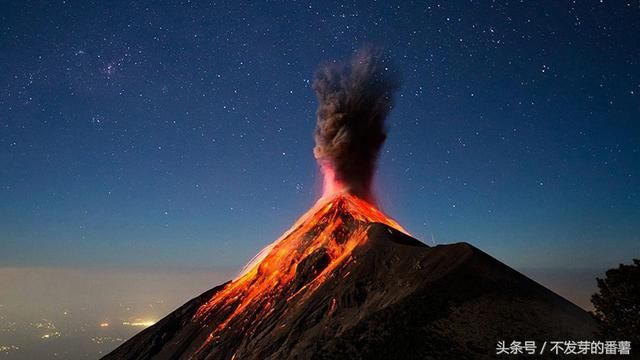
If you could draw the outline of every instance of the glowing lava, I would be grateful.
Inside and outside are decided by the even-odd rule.
[[[332,275],[334,269],[355,260],[352,255],[353,250],[366,241],[370,223],[381,223],[406,233],[402,227],[371,204],[346,192],[342,192],[323,197],[305,214],[279,239],[259,253],[235,280],[231,282],[198,309],[194,317],[205,326],[213,316],[217,325],[201,348],[201,350],[228,328],[240,329],[250,337],[252,329],[265,320],[273,313],[278,299],[287,299],[287,301],[301,301],[313,293],[326,278]]]

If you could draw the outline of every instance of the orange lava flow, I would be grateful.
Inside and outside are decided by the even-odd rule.
[[[284,297],[288,300],[308,296],[330,275],[335,268],[351,260],[352,251],[367,240],[367,231],[370,223],[383,223],[402,232],[407,233],[402,227],[371,204],[344,191],[321,199],[306,213],[280,238],[260,252],[245,268],[239,276],[214,295],[210,300],[199,308],[193,318],[205,324],[214,318],[217,325],[201,348],[203,348],[227,327],[235,327],[250,334],[252,323],[263,321],[274,311],[275,301]],[[322,264],[316,271],[315,263]]]

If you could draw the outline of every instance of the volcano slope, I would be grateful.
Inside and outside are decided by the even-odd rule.
[[[513,341],[588,340],[593,338],[594,322],[585,311],[469,244],[460,243],[430,247],[409,236],[399,225],[368,203],[347,193],[320,201],[280,239],[263,251],[253,264],[235,280],[214,288],[188,302],[151,327],[144,330],[107,355],[104,359],[447,359],[472,359],[495,358],[497,340]]]

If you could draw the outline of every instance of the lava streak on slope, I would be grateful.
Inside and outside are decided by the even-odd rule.
[[[345,267],[356,262],[352,251],[367,241],[369,228],[375,223],[381,223],[405,233],[404,229],[374,206],[371,186],[379,152],[386,137],[385,119],[392,107],[393,95],[399,84],[383,51],[372,48],[364,48],[357,52],[349,63],[332,63],[320,68],[313,82],[313,87],[319,101],[316,123],[314,155],[324,175],[324,196],[279,239],[259,253],[237,279],[228,284],[197,310],[193,317],[209,334],[194,356],[199,358],[234,350],[238,337],[254,337],[265,333],[265,329],[281,329],[287,326],[283,319],[291,309],[290,302],[304,303],[329,278],[335,276],[348,277],[350,271]],[[336,299],[329,305],[333,312]]]
[[[381,223],[406,233],[404,229],[370,203],[346,192],[342,192],[321,199],[305,214],[282,237],[266,248],[249,264],[237,279],[228,284],[211,299],[199,308],[193,318],[204,326],[213,321],[217,326],[211,330],[209,337],[200,348],[216,347],[216,341],[226,330],[250,336],[265,323],[274,324],[285,309],[286,303],[290,301],[301,301],[313,293],[323,281],[334,274],[335,269],[356,261],[352,255],[353,250],[367,240],[367,230],[372,223]]]

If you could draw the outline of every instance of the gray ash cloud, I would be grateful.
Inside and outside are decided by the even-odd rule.
[[[386,53],[378,48],[368,47],[360,50],[346,63],[330,63],[320,67],[313,82],[313,86],[319,102],[317,113],[317,123],[314,136],[316,144],[314,154],[325,175],[325,181],[333,181],[353,194],[369,200],[373,200],[371,186],[379,152],[387,136],[385,120],[393,105],[393,96],[400,83],[398,74],[393,68]]]

